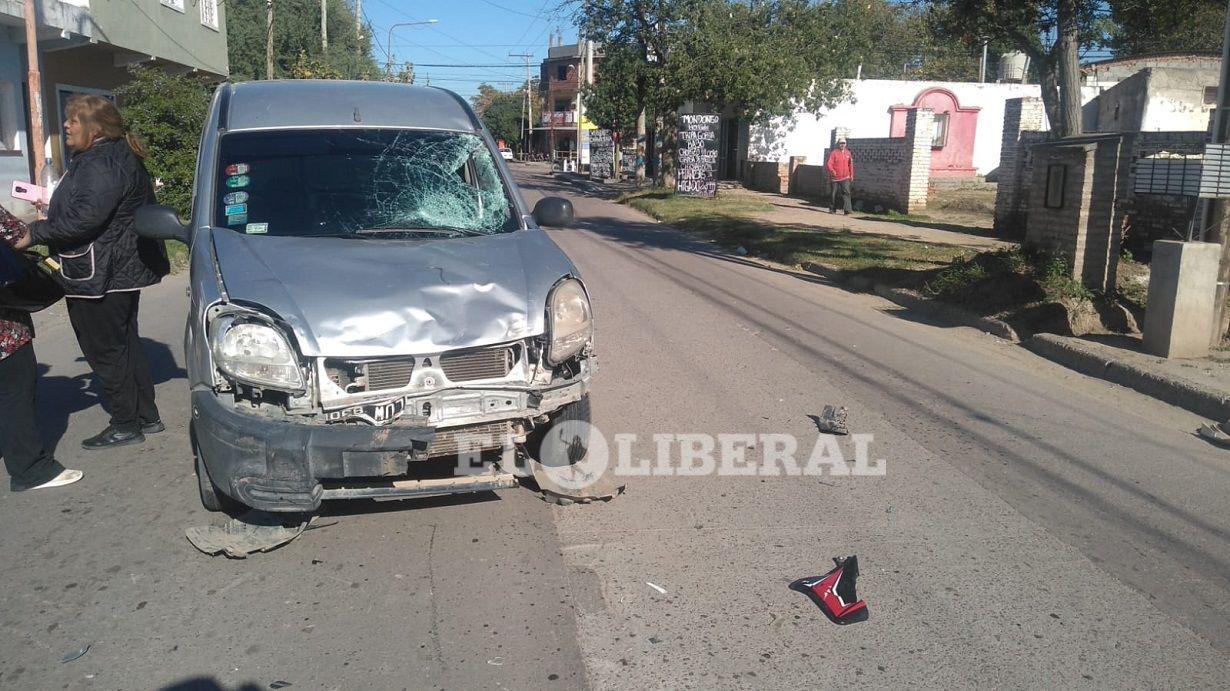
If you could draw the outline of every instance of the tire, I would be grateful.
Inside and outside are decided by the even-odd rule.
[[[240,516],[250,508],[233,499],[216,486],[209,475],[196,441],[195,430],[191,429],[190,434],[195,466],[195,472],[198,482],[199,497],[203,507],[208,511],[224,513],[232,517]]]
[[[541,452],[545,441],[559,426],[569,422],[585,422],[584,433],[574,433],[571,439],[565,440],[565,444],[568,449],[567,460],[569,465],[576,464],[586,457],[589,445],[588,425],[591,421],[591,406],[588,393],[580,400],[567,404],[551,415],[550,421],[545,425],[534,430],[529,437],[526,445],[529,455],[544,465],[552,465],[554,459],[543,459]]]

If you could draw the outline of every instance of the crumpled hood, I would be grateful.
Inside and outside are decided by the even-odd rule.
[[[567,256],[539,229],[490,236],[428,240],[398,240],[249,236],[223,229],[213,229],[213,244],[227,295],[232,302],[256,305],[275,314],[292,328],[304,356],[363,357],[432,353],[450,349],[487,345],[544,333],[546,295],[561,277],[577,274]]]

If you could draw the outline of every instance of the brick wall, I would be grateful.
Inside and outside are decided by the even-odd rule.
[[[1035,166],[1032,171],[1031,186],[1039,192],[1030,202],[1025,239],[1026,243],[1068,259],[1074,276],[1082,276],[1087,234],[1089,202],[1096,144],[1072,144],[1061,146],[1041,146],[1034,149]],[[1061,206],[1054,208],[1046,206],[1046,193],[1049,175],[1058,174],[1058,170],[1052,171],[1052,166],[1064,168]]]
[[[916,213],[926,209],[929,190],[930,171],[933,137],[934,116],[932,110],[920,108],[907,111],[906,122],[905,140],[908,165],[901,194],[905,200],[905,213]]]
[[[804,164],[796,167],[792,181],[791,194],[815,198],[828,199],[828,188],[827,173],[824,165],[812,165]]]
[[[874,211],[890,209],[905,213],[917,212],[925,209],[929,185],[933,114],[929,109],[916,109],[908,112],[906,136],[894,138],[862,138],[846,139],[853,161],[855,172],[852,197],[858,208]],[[792,177],[791,194],[831,200],[831,189],[824,165],[798,165]],[[844,138],[845,129],[836,127],[832,134],[830,147],[823,152],[826,160],[839,139]]]
[[[788,165],[783,163],[747,161],[744,167],[744,185],[750,189],[781,194],[788,194],[790,190],[790,178]]]
[[[1032,171],[1028,165],[1028,144],[1044,139],[1044,108],[1040,98],[1025,97],[1006,100],[999,168],[994,226],[997,232],[1006,237],[1020,237],[1025,231],[1024,212],[1028,204],[1028,186],[1032,178]]]

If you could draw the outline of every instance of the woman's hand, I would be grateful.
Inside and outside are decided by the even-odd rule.
[[[32,239],[30,231],[26,229],[23,234],[14,241],[13,248],[18,251],[22,251],[30,247]]]
[[[36,200],[33,204],[34,208],[35,207],[38,220],[45,220],[47,216],[48,205],[44,203]]]

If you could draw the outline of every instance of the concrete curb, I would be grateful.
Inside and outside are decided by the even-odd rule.
[[[873,289],[876,294],[909,309],[946,322],[978,329],[1014,343],[1020,343],[1020,337],[1011,326],[1000,320],[975,314],[956,306],[925,298],[912,291],[877,284]]]
[[[864,277],[846,277],[839,270],[811,262],[803,262],[802,268],[837,283],[862,291],[870,291],[901,306],[934,319],[961,326],[967,326],[978,329],[1014,343],[1020,343],[1020,337],[1011,326],[1000,320],[974,314],[957,306],[925,298],[914,292],[881,284],[873,284],[871,280]]]
[[[1205,417],[1219,421],[1230,419],[1230,394],[1173,376],[1150,371],[1133,363],[1109,357],[1073,338],[1049,334],[1039,334],[1021,344],[1034,353],[1081,373],[1109,381]]]

